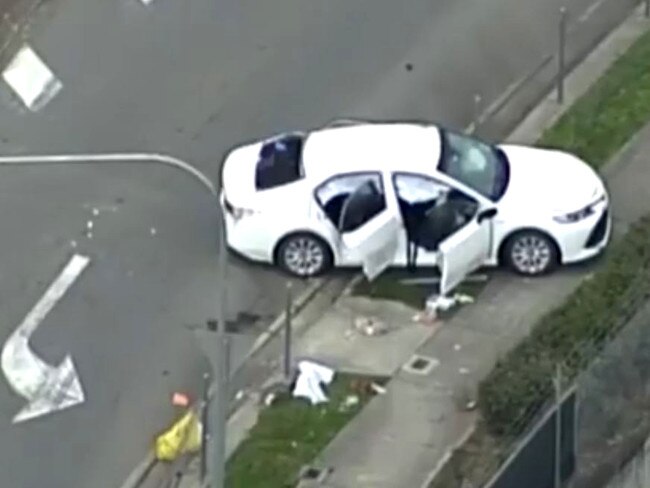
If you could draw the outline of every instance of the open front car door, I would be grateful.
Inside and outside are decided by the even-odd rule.
[[[447,295],[469,275],[484,264],[490,252],[492,235],[491,220],[497,213],[496,208],[488,208],[478,212],[475,218],[439,244],[439,253],[441,276],[439,294],[443,296]]]

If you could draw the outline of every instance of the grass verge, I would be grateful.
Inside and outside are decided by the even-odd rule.
[[[636,41],[608,70],[558,121],[555,125],[545,132],[539,141],[539,145],[558,148],[575,153],[597,169],[608,162],[621,147],[650,120],[650,31]]]
[[[527,427],[524,423],[514,424],[513,419],[521,418],[524,412],[532,413],[540,408],[550,393],[550,379],[553,366],[560,361],[567,365],[569,375],[573,377],[592,361],[598,352],[643,305],[650,295],[650,214],[635,224],[622,240],[612,246],[602,266],[592,278],[583,282],[565,302],[540,320],[529,337],[512,350],[479,386],[479,416],[478,427],[465,445],[454,452],[450,460],[431,484],[429,488],[461,488],[466,480],[477,486],[484,484],[507,455],[511,439]],[[573,152],[597,169],[609,161],[650,119],[650,32],[634,43],[563,117],[540,138],[539,145]]]
[[[385,378],[370,377],[338,373],[328,389],[329,403],[313,406],[304,400],[292,398],[289,394],[280,397],[270,406],[262,410],[255,426],[230,459],[227,466],[227,487],[232,488],[250,488],[254,487],[275,488],[284,488],[295,486],[301,468],[312,461],[350,420],[354,417],[373,396],[366,386],[372,382],[383,384],[387,382]],[[354,395],[358,398],[358,403],[348,405],[345,400]]]
[[[375,299],[397,301],[417,310],[422,310],[425,306],[427,298],[434,292],[437,285],[409,284],[402,283],[401,280],[420,278],[431,278],[439,276],[435,270],[428,272],[420,270],[414,273],[406,271],[392,270],[381,275],[371,282],[363,279],[352,288],[351,296],[362,296]],[[455,293],[465,294],[475,298],[479,295],[488,280],[468,281],[462,283],[455,289]],[[453,307],[450,312],[456,312],[460,307]],[[441,315],[441,318],[449,318],[450,314]]]

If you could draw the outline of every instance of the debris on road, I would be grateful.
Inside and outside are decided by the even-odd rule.
[[[351,409],[352,408],[357,406],[360,402],[359,396],[355,395],[348,395],[344,400],[341,405],[340,408],[341,411],[346,411]]]
[[[425,309],[436,315],[440,311],[447,311],[457,305],[474,303],[474,298],[466,294],[458,293],[451,297],[435,294],[430,296],[427,300],[425,305]]]
[[[385,394],[387,391],[388,390],[384,387],[374,382],[373,381],[371,385],[372,391],[376,394]]]
[[[323,390],[323,385],[329,385],[333,379],[335,374],[334,370],[323,365],[307,360],[303,360],[298,363],[298,369],[299,373],[293,391],[293,396],[299,398],[306,398],[314,405],[327,402],[328,398]]]
[[[190,399],[189,398],[186,394],[178,392],[174,392],[172,396],[172,404],[175,406],[184,407],[188,407],[190,403]]]
[[[175,423],[165,432],[160,435],[156,440],[155,445],[155,456],[158,461],[166,462],[170,462],[174,461],[184,454],[196,453],[201,448],[202,426],[197,414],[193,409],[190,409]]]
[[[155,227],[151,227],[150,230],[150,234],[153,236],[157,234],[157,229]]]
[[[424,310],[415,314],[412,319],[414,322],[430,326],[438,325],[442,322],[439,320],[435,311]]]
[[[378,319],[373,317],[357,317],[354,321],[354,325],[355,329],[364,335],[369,336],[376,336],[385,334],[389,331],[385,324]]]

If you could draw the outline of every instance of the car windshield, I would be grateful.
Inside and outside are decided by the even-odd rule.
[[[509,179],[509,165],[506,157],[501,149],[468,136],[441,129],[442,148],[439,166],[440,171],[464,184],[493,201],[497,201],[504,195]]]

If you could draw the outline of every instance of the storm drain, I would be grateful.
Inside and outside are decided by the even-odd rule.
[[[429,373],[436,367],[439,365],[439,361],[436,359],[431,357],[416,355],[414,355],[403,367],[404,370],[412,374],[425,375]]]
[[[323,468],[317,468],[313,466],[304,466],[301,470],[299,477],[299,483],[297,488],[303,488],[316,487],[322,485],[328,476],[332,472],[332,468],[321,469]]]

